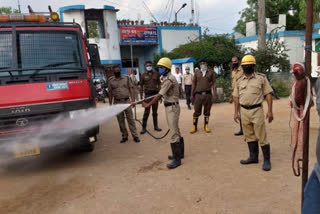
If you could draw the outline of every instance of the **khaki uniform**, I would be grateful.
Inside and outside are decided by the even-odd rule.
[[[235,86],[236,83],[239,78],[243,75],[243,71],[242,66],[239,66],[239,67],[233,70],[232,71],[231,76],[232,88],[231,86],[232,91],[234,90]]]
[[[234,87],[233,96],[239,98],[241,118],[242,122],[242,126],[246,142],[250,142],[259,141],[260,146],[263,146],[269,144],[267,141],[267,137],[265,125],[265,118],[263,109],[262,104],[264,100],[264,96],[270,93],[272,93],[272,89],[265,75],[258,73],[253,73],[253,75],[248,78],[244,75],[239,78]]]
[[[125,76],[120,76],[120,78],[111,77],[108,83],[108,88],[112,95],[114,99],[113,104],[129,104],[130,102],[130,93],[129,88],[133,89],[133,85],[129,78]],[[133,118],[133,114],[131,106],[124,111],[118,114],[117,117],[118,122],[120,129],[123,138],[128,138],[128,132],[126,128],[125,121],[125,117],[126,117],[129,127],[130,130],[133,137],[138,137],[135,122]]]
[[[138,101],[139,99],[139,95],[138,82],[135,75],[133,74],[130,75],[130,79],[132,82],[133,86],[133,90],[135,101]]]
[[[160,74],[158,72],[154,71],[150,72],[146,71],[141,75],[140,88],[140,92],[141,94],[145,93],[145,98],[158,94],[159,91],[161,86],[160,78]],[[152,108],[152,114],[154,119],[154,123],[157,123],[157,118],[158,112],[157,114],[158,108],[158,102],[156,102],[150,107],[145,109],[143,117],[143,124],[144,128],[147,124],[147,122],[150,112],[150,108]],[[153,99],[148,99],[150,100],[145,100],[145,102],[149,102]]]
[[[210,112],[212,104],[212,86],[215,81],[215,74],[213,70],[208,69],[206,72],[205,76],[202,75],[204,74],[200,71],[195,72],[193,82],[194,86],[195,84],[194,95],[194,111],[195,109],[193,116],[194,118],[198,118],[201,115],[202,111],[202,105],[204,109],[204,116],[210,116]]]
[[[179,118],[180,114],[179,97],[179,85],[175,77],[170,73],[169,72],[167,76],[163,78],[163,82],[160,89],[159,94],[163,96],[164,100],[165,109],[167,122],[170,130],[172,143],[176,143],[180,142],[180,136],[181,136],[179,128]]]
[[[187,73],[183,75],[182,80],[182,86],[184,89],[186,96],[186,100],[188,107],[191,103],[191,92],[192,88],[193,74],[189,73],[188,75]]]

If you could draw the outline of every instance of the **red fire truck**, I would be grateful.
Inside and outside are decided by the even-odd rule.
[[[86,39],[82,32],[80,25],[73,23],[60,23],[58,14],[50,12],[48,16],[41,14],[20,14],[0,15],[0,144],[13,139],[18,136],[37,132],[41,123],[62,114],[72,119],[74,111],[82,110],[95,107],[95,90],[92,80],[92,67],[97,66],[100,60],[98,51],[96,46],[88,44]],[[78,135],[77,145],[86,151],[93,151],[99,127],[97,126]],[[27,142],[18,149],[13,150],[12,155],[17,158],[27,156],[38,155],[41,151],[41,142]],[[55,134],[54,128],[51,134]]]

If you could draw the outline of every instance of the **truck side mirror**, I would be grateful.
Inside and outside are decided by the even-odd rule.
[[[101,64],[100,59],[99,51],[98,49],[98,45],[96,44],[89,44],[88,49],[89,54],[90,58],[91,65],[92,67],[96,67],[100,65]]]

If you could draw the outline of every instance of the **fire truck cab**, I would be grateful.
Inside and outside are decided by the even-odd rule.
[[[95,107],[95,90],[92,79],[92,67],[97,66],[100,61],[96,46],[90,46],[77,23],[60,23],[58,14],[52,12],[51,8],[48,16],[42,13],[20,14],[0,15],[0,143],[11,142],[16,137],[39,132],[39,124],[52,119],[62,114],[72,120],[73,112]],[[82,133],[76,145],[89,152],[93,151],[99,129],[98,125]],[[41,141],[36,144],[29,142],[17,150],[13,150],[13,156],[17,158],[41,154]],[[54,128],[51,134],[55,134]],[[63,127],[55,127],[58,129]]]

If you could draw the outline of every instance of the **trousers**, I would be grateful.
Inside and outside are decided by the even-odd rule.
[[[191,103],[191,95],[192,85],[185,85],[185,89],[186,99],[186,104],[189,106]]]
[[[175,105],[174,105],[166,107],[165,108],[167,123],[170,130],[171,139],[172,143],[180,142],[180,135],[181,137],[179,126],[180,108],[179,104]]]
[[[210,114],[212,103],[212,95],[210,94],[195,94],[194,103],[194,112],[193,117],[199,118],[198,117],[201,115],[202,111],[202,106],[204,110],[203,112],[204,116],[210,116]]]
[[[123,138],[128,138],[128,132],[125,123],[125,117],[128,123],[131,134],[134,137],[138,137],[138,135],[135,122],[133,116],[132,108],[130,107],[127,108],[127,109],[117,115],[117,118],[120,130]],[[116,103],[114,104],[118,104],[120,103]]]
[[[241,115],[241,119],[243,132],[244,133],[245,141],[248,142],[258,141],[261,147],[265,145],[270,143],[267,142],[267,136],[266,132],[265,121],[264,112],[262,107],[260,107],[253,109],[248,110],[244,108],[241,107],[240,111]]]

